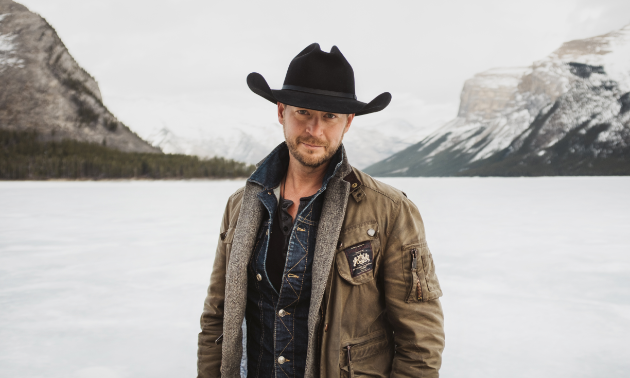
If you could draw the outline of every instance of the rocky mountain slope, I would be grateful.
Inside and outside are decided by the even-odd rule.
[[[457,117],[420,142],[369,167],[366,171],[373,175],[384,176],[515,175],[607,175],[630,174],[630,25],[602,36],[567,42],[546,58],[525,68],[493,69],[476,75],[465,83]]]
[[[0,128],[8,130],[28,130],[38,132],[41,137],[48,140],[73,139],[78,141],[99,143],[126,152],[162,152],[157,148],[152,146],[139,137],[117,119],[103,104],[97,82],[76,63],[52,27],[40,16],[31,12],[24,6],[9,0],[0,0]]]

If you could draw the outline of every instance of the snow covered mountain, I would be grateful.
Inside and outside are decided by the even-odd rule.
[[[176,134],[168,128],[164,127],[145,137],[153,146],[158,147],[165,153],[175,153],[191,155],[207,158],[218,156],[254,164],[259,162],[266,155],[279,143],[284,140],[281,125],[276,126],[270,124],[256,127],[232,126],[223,128],[220,132],[201,132],[197,138],[185,137]]]
[[[546,58],[523,68],[493,69],[476,75],[464,83],[458,116],[421,141],[367,168],[369,174],[381,176],[511,175],[601,175],[630,174],[630,25],[602,36],[567,42]]]
[[[259,162],[263,158],[276,146],[284,140],[283,130],[279,123],[263,125],[231,125],[218,131],[210,129],[206,130],[198,130],[198,137],[182,136],[167,127],[163,127],[145,136],[146,140],[166,153],[178,153],[210,158],[215,156],[219,156],[254,164]],[[381,160],[403,149],[424,138],[430,132],[425,128],[417,127],[402,119],[392,119],[384,122],[369,123],[360,125],[360,131],[351,129],[344,138],[344,144],[351,163],[357,167],[362,168]]]

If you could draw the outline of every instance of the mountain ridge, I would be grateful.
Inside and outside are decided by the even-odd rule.
[[[379,176],[446,176],[469,175],[573,175],[630,174],[630,111],[630,25],[621,29],[596,37],[566,42],[547,57],[525,68],[493,69],[478,74],[465,82],[462,92],[458,116],[420,142],[367,168],[366,172]]]

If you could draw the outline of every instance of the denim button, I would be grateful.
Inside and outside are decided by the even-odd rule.
[[[257,274],[256,277],[257,280],[260,281],[262,280],[262,278],[261,274]]]
[[[285,357],[281,356],[277,358],[279,359],[277,360],[279,364],[284,364],[286,360]]]
[[[286,314],[285,310],[282,309],[278,311],[278,314],[280,317],[284,317]]]

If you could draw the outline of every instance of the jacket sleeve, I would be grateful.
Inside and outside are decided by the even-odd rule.
[[[384,269],[383,274],[388,319],[394,331],[396,350],[392,368],[391,377],[439,377],[439,373],[445,341],[443,313],[439,298],[442,294],[435,272],[432,256],[426,243],[424,228],[421,216],[415,205],[404,196],[400,202],[398,214],[390,227],[387,243],[384,249]]]
[[[230,217],[229,212],[229,201],[224,214],[220,231],[221,235],[217,248],[209,285],[200,321],[201,331],[198,336],[198,351],[197,370],[198,378],[220,377],[220,371],[222,355],[222,347],[220,338],[223,332],[223,318],[225,291],[225,282],[227,263],[229,258],[228,247],[232,241],[228,239]]]

